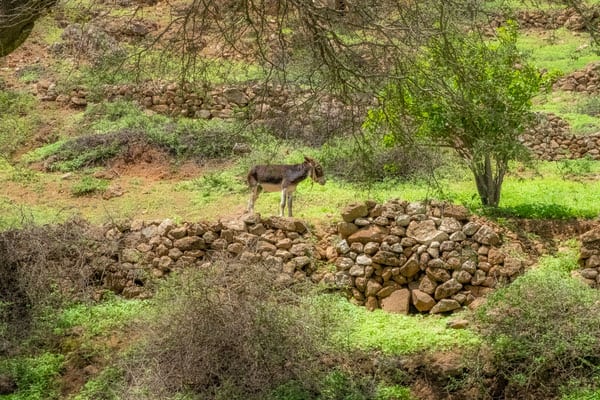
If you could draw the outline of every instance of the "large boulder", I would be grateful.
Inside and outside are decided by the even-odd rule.
[[[409,313],[411,296],[410,290],[403,288],[395,291],[387,297],[381,300],[381,308],[385,311],[394,313],[405,314],[405,315]]]

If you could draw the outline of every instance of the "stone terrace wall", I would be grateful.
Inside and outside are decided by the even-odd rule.
[[[508,282],[524,270],[520,245],[502,247],[499,230],[489,223],[470,218],[463,207],[436,203],[426,206],[422,204],[393,201],[382,205],[370,202],[350,205],[341,213],[344,221],[339,224],[338,230],[342,240],[335,246],[336,254],[328,257],[337,267],[336,281],[345,281],[350,288],[354,301],[370,309],[381,308],[392,312],[407,313],[413,310],[424,313],[442,313],[459,309],[492,290],[500,282]]]
[[[95,272],[104,288],[128,298],[151,296],[149,288],[153,279],[162,277],[174,271],[192,267],[201,267],[215,258],[229,257],[240,262],[247,263],[263,262],[266,266],[275,268],[280,271],[278,280],[284,283],[306,278],[314,272],[315,259],[314,255],[315,249],[310,240],[312,236],[308,231],[306,225],[297,219],[280,218],[274,217],[262,220],[259,215],[248,215],[241,219],[210,224],[205,222],[176,224],[170,220],[148,222],[136,221],[129,225],[110,228],[106,233],[106,237],[111,240],[116,240],[122,245],[117,258],[98,263]]]
[[[108,228],[104,236],[121,244],[118,255],[95,261],[95,275],[101,286],[129,298],[151,296],[152,280],[185,268],[200,268],[216,258],[229,258],[232,262],[259,263],[277,271],[277,282],[284,284],[307,280],[347,290],[354,301],[371,309],[380,307],[391,312],[425,312],[433,313],[450,312],[470,303],[491,290],[500,282],[508,282],[523,270],[524,262],[514,254],[520,254],[520,247],[502,246],[499,230],[489,223],[469,218],[465,208],[439,203],[429,205],[392,201],[382,205],[370,202],[348,206],[342,215],[344,220],[337,225],[336,230],[317,238],[300,219],[274,217],[262,218],[258,215],[246,215],[236,220],[213,223],[184,223],[178,226],[170,220],[147,222],[138,221],[119,227],[115,226]]]
[[[537,158],[543,160],[555,161],[567,158],[570,159],[575,159],[588,157],[596,160],[600,160],[600,132],[588,135],[573,135],[567,122],[553,114],[548,114],[532,129],[529,130],[520,137],[521,142],[532,151]]]
[[[556,11],[540,10],[526,10],[518,12],[516,16],[518,23],[521,28],[529,28],[550,30],[562,27],[574,31],[581,31],[585,30],[585,24],[583,20],[575,10],[571,8]],[[492,27],[497,27],[505,23],[507,17],[501,16],[497,16],[491,23]],[[597,24],[600,14],[596,8],[590,17],[593,24]]]
[[[148,81],[136,84],[109,85],[104,88],[103,98],[109,101],[125,99],[134,101],[144,108],[162,114],[201,119],[244,119],[268,126],[284,137],[310,138],[316,136],[324,138],[335,132],[347,132],[352,124],[361,123],[355,120],[357,115],[364,115],[366,107],[375,101],[371,98],[355,98],[351,106],[343,104],[333,96],[324,95],[315,101],[312,92],[298,88],[291,90],[278,85],[256,85],[222,86],[204,90],[180,85],[176,83]],[[87,107],[89,94],[84,87],[76,87],[68,93],[58,93],[54,83],[46,80],[37,83],[36,91],[42,101],[55,101],[69,107],[82,108]]]
[[[553,90],[559,90],[577,92],[591,94],[598,94],[600,91],[600,63],[596,62],[588,64],[583,70],[574,71],[570,74],[559,79],[557,81],[553,86]]]
[[[597,227],[585,233],[580,237],[581,245],[579,262],[582,269],[575,272],[585,282],[592,287],[596,288],[600,287],[600,227]]]

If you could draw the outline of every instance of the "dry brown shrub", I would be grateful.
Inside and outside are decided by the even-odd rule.
[[[25,228],[10,230],[0,233],[0,329],[5,331],[0,346],[0,354],[9,350],[10,344],[28,336],[31,332],[33,322],[38,316],[50,317],[51,313],[68,300],[89,298],[95,281],[95,273],[92,267],[93,259],[100,254],[114,253],[114,244],[104,238],[100,229],[92,227],[83,220],[72,220],[63,224],[40,226],[31,225]]]
[[[275,275],[263,265],[243,265],[222,261],[205,270],[190,271],[172,278],[168,285],[155,297],[159,311],[148,333],[146,344],[127,368],[133,385],[130,389],[138,394],[141,387],[153,393],[147,398],[165,398],[178,392],[190,391],[204,398],[229,398],[260,399],[276,387],[291,380],[307,382],[311,371],[315,371],[316,359],[323,339],[321,327],[300,304],[298,295],[275,284]]]

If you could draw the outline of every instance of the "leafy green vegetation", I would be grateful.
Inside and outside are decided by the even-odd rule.
[[[449,318],[437,318],[418,316],[409,316],[387,313],[381,310],[369,311],[362,307],[355,306],[343,298],[337,295],[319,297],[315,299],[316,304],[330,314],[336,328],[331,332],[334,342],[341,348],[353,350],[376,351],[386,355],[404,355],[417,353],[423,351],[440,351],[459,348],[475,347],[481,343],[479,337],[470,330],[452,330],[445,328]]]
[[[482,339],[492,352],[492,360],[496,374],[506,380],[505,394],[511,397],[520,392],[539,393],[541,397],[555,395],[561,387],[576,379],[588,379],[600,376],[598,353],[600,349],[600,314],[592,311],[600,299],[599,293],[569,275],[571,270],[577,269],[577,248],[569,249],[554,257],[546,257],[540,260],[540,267],[531,270],[506,287],[495,291],[488,299],[485,305],[477,310],[476,315],[480,323]]]
[[[136,300],[128,300],[106,293],[107,299],[97,304],[78,303],[65,308],[58,316],[53,332],[57,336],[66,335],[73,327],[80,327],[88,337],[92,337],[103,334],[107,334],[114,330],[119,330],[127,327],[132,321],[144,316],[148,309],[149,305],[146,301]]]
[[[101,193],[107,190],[109,184],[107,180],[103,179],[99,179],[89,175],[85,175],[77,182],[72,185],[71,189],[71,193],[75,196],[82,196],[91,194],[96,193]]]
[[[43,353],[38,356],[32,357],[23,357],[5,360],[0,360],[0,372],[4,372],[15,379],[17,390],[14,394],[0,396],[4,400],[51,400],[60,398],[58,380],[64,361],[64,356],[59,354]]]
[[[544,84],[544,80],[525,54],[517,48],[518,29],[513,22],[498,29],[496,40],[482,43],[480,36],[475,34],[465,35],[449,21],[445,21],[448,25],[428,42],[422,52],[412,61],[399,60],[397,68],[403,71],[403,78],[391,82],[379,96],[382,106],[371,111],[365,124],[367,129],[373,131],[384,130],[384,141],[414,145],[418,143],[428,144],[432,142],[438,146],[454,149],[473,173],[480,200],[484,206],[497,207],[500,203],[502,184],[510,161],[522,159],[526,153],[518,138],[532,118],[532,99]]]
[[[92,166],[103,165],[109,160],[120,156],[132,162],[138,157],[142,157],[149,146],[165,151],[177,159],[202,161],[209,159],[232,157],[234,147],[256,140],[254,136],[257,131],[246,131],[240,123],[217,120],[195,120],[183,118],[174,120],[166,116],[145,114],[138,106],[130,102],[122,101],[90,106],[83,116],[84,129],[81,136],[60,140],[32,151],[24,159],[30,162],[39,161],[52,157],[51,169],[61,171],[75,171]]]
[[[107,400],[120,400],[123,390],[124,372],[118,368],[114,367],[107,367],[96,377],[87,381],[79,393],[73,396],[73,400],[94,400],[98,399]]]

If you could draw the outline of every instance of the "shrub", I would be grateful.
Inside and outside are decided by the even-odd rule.
[[[206,121],[202,120],[174,119],[158,115],[149,116],[131,102],[121,101],[112,103],[107,102],[89,107],[84,116],[83,123],[83,136],[48,145],[27,157],[31,161],[45,158],[51,170],[72,171],[87,167],[103,165],[116,157],[123,157],[126,162],[134,161],[137,153],[155,149],[169,154],[177,159],[190,159],[202,162],[208,159],[220,159],[232,157],[235,147],[240,144],[247,145],[251,139],[244,128],[237,123],[214,120]]]
[[[600,116],[600,100],[596,96],[592,96],[583,99],[579,101],[576,107],[576,111],[579,113],[584,114],[595,117]]]
[[[106,240],[103,235],[82,221],[73,220],[64,224],[55,226],[36,226],[32,225],[25,229],[7,231],[0,234],[0,311],[0,329],[4,330],[5,335],[0,336],[0,354],[9,352],[12,346],[29,337],[34,333],[38,323],[49,322],[55,316],[55,311],[71,299],[88,298],[95,277],[91,265],[94,261],[89,257],[95,253],[100,260],[103,254],[114,255],[116,244]]]
[[[600,313],[597,307],[600,297],[598,293],[568,275],[568,271],[577,267],[574,252],[565,256],[544,259],[541,267],[530,271],[507,287],[497,291],[488,298],[488,302],[477,311],[481,332],[489,346],[491,358],[499,388],[504,398],[518,398],[525,394],[535,393],[541,398],[548,398],[557,395],[560,387],[577,378],[586,379],[598,374],[600,365]]]
[[[202,398],[225,399],[234,398],[261,399],[281,385],[290,381],[302,382],[305,388],[313,380],[314,362],[319,349],[320,327],[298,304],[296,295],[288,289],[273,285],[276,276],[264,265],[240,265],[220,260],[211,267],[198,271],[188,271],[172,278],[154,300],[158,310],[155,321],[150,328],[146,344],[128,367],[134,382],[141,382],[154,398],[162,398],[189,390]]]
[[[32,112],[36,101],[34,95],[0,90],[0,126],[3,126],[0,130],[0,156],[4,157],[8,157],[12,155],[25,143],[32,137],[33,132],[36,132],[36,127],[39,122],[39,118]]]
[[[441,154],[431,152],[425,149],[398,146],[394,147],[386,147],[375,144],[367,139],[356,140],[345,138],[347,139],[336,139],[323,146],[322,150],[321,161],[325,169],[334,176],[349,182],[368,183],[383,181],[390,178],[404,180],[421,178],[431,176],[434,170],[442,164]]]

